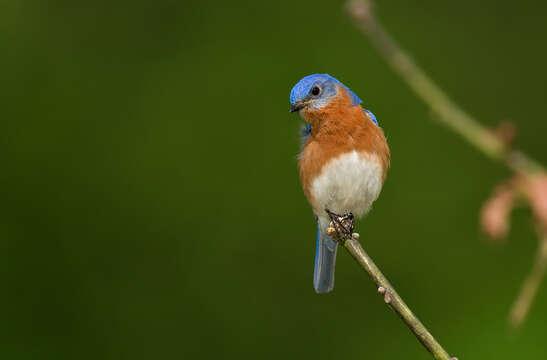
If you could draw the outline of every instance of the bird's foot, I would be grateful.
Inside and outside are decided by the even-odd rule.
[[[354,225],[354,217],[352,213],[347,213],[340,215],[334,213],[327,209],[325,209],[331,220],[327,232],[333,239],[337,240],[343,237],[351,237],[353,233]]]

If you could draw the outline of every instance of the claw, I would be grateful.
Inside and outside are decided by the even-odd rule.
[[[340,215],[334,213],[327,209],[325,209],[331,220],[329,228],[327,230],[327,234],[329,231],[329,229],[333,229],[339,236],[342,235],[347,237],[352,236],[353,231],[354,227],[354,217],[352,213],[347,213]],[[330,230],[331,234],[334,231]]]

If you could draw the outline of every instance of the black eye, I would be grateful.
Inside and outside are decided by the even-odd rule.
[[[321,91],[319,87],[317,86],[313,86],[311,90],[311,94],[315,96],[319,95]]]

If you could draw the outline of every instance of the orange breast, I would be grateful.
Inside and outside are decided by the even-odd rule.
[[[299,172],[304,192],[312,207],[316,208],[314,199],[310,191],[311,182],[320,174],[322,169],[331,159],[336,158],[342,154],[353,151],[376,155],[380,161],[383,169],[383,180],[385,180],[390,161],[390,152],[382,129],[375,125],[360,106],[351,106],[349,97],[345,89],[339,87],[339,95],[319,111],[310,107],[300,110],[301,115],[305,121],[311,124],[311,132],[303,148],[298,160]]]

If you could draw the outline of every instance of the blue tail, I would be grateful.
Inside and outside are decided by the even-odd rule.
[[[314,274],[314,288],[317,293],[327,293],[334,289],[334,281],[335,265],[337,249],[338,244],[327,235],[326,230],[318,224],[318,228]]]

